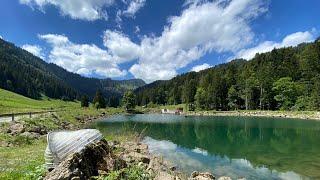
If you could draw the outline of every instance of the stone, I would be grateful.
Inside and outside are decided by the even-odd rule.
[[[132,159],[138,162],[142,162],[146,164],[149,164],[150,162],[150,158],[146,155],[136,152],[131,152],[128,154],[126,155],[132,158]]]
[[[25,132],[19,135],[22,136],[32,139],[38,139],[42,136],[38,133],[32,132]]]
[[[32,132],[37,133],[41,135],[43,135],[47,134],[48,130],[47,132],[47,127],[43,126],[33,126],[35,127],[31,127],[29,130],[29,132]]]
[[[202,173],[200,172],[194,171],[191,175],[189,179],[192,180],[214,180],[215,178],[211,173],[207,172]]]
[[[160,171],[161,172],[157,173],[156,178],[155,176],[154,180],[176,180],[176,177],[175,176],[170,174],[166,172]]]
[[[21,133],[25,132],[25,127],[24,125],[20,123],[14,123],[16,122],[12,123],[11,123],[7,132],[12,134],[13,135],[21,134]]]
[[[169,169],[172,171],[176,171],[177,167],[176,169],[176,166],[171,166]]]

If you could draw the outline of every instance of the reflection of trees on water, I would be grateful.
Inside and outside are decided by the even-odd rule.
[[[124,128],[128,130],[134,128],[134,131],[140,132],[146,127],[145,134],[155,139],[162,140],[168,140],[180,146],[191,149],[200,148],[206,150],[211,154],[224,156],[225,155],[231,158],[240,158],[249,160],[252,164],[260,166],[265,165],[270,168],[280,171],[293,171],[305,175],[319,178],[320,160],[319,151],[320,153],[320,123],[311,121],[307,122],[282,120],[272,121],[264,119],[256,120],[241,118],[227,118],[225,117],[215,121],[204,118],[194,120],[190,119],[176,123],[152,123],[140,122],[112,123],[110,126],[114,129],[119,129]]]

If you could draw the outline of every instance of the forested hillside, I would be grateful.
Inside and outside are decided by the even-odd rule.
[[[214,110],[258,109],[269,110],[283,109],[286,110],[320,110],[320,39],[312,43],[304,43],[294,47],[275,49],[267,53],[257,54],[252,60],[248,61],[239,59],[204,70],[197,73],[192,72],[181,75],[167,81],[158,81],[140,88],[135,91],[138,105],[145,105],[150,103],[159,104],[177,104],[184,103],[189,104],[189,107],[195,107],[199,109]]]
[[[129,89],[132,90],[145,84],[143,81],[138,79],[119,81],[108,79],[86,78],[74,73],[69,72],[62,68],[54,64],[49,64],[28,52],[12,44],[5,41],[0,38],[0,87],[20,94],[29,97],[36,99],[41,97],[43,95],[47,96],[51,98],[56,98],[68,100],[72,100],[78,98],[82,95],[87,95],[92,98],[94,96],[97,89],[101,89],[103,94],[107,99],[119,99],[124,92]]]

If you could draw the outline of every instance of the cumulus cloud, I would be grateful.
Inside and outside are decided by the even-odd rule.
[[[241,50],[237,53],[235,58],[241,58],[249,60],[253,58],[258,53],[262,53],[271,51],[275,48],[280,48],[285,47],[296,46],[301,43],[305,42],[309,42],[314,41],[315,37],[312,32],[313,31],[307,31],[303,32],[297,32],[286,36],[281,42],[267,41],[261,43],[254,47],[246,49]]]
[[[130,16],[134,16],[145,4],[146,0],[130,0],[129,3],[129,4],[126,10],[124,11],[123,12],[124,15]]]
[[[52,46],[49,56],[49,61],[63,67],[69,71],[73,72],[87,76],[94,74],[106,77],[118,77],[125,76],[128,72],[120,69],[115,59],[119,59],[110,55],[107,51],[100,48],[93,44],[77,44],[70,41],[67,37],[63,35],[49,34],[44,35],[39,35],[39,38],[44,40]]]
[[[168,26],[165,26],[163,31],[159,37],[149,36],[144,36],[140,43],[134,43],[127,37],[117,32],[112,32],[120,36],[116,39],[106,37],[105,46],[110,48],[112,53],[117,55],[124,54],[128,60],[139,59],[129,70],[136,78],[140,78],[148,82],[161,79],[163,80],[171,78],[177,74],[176,70],[184,67],[190,63],[198,59],[206,53],[211,52],[236,52],[245,47],[252,42],[254,35],[250,27],[250,22],[259,15],[267,11],[267,5],[261,0],[234,0],[232,1],[220,1],[196,3],[192,3],[182,12],[180,16],[176,16],[169,18]],[[126,54],[121,47],[130,47],[130,55]],[[111,30],[104,34],[106,35],[110,34]],[[112,46],[107,43],[109,41],[111,41]]]
[[[42,54],[42,48],[40,46],[34,45],[26,44],[22,46],[22,50],[23,49],[31,53],[36,56],[40,57],[41,59],[45,59],[44,56],[43,52]]]
[[[33,8],[35,8],[39,9],[44,12],[45,6],[50,5],[57,7],[60,11],[62,15],[66,15],[69,16],[74,19],[78,19],[91,21],[99,19],[107,19],[108,17],[107,13],[104,9],[114,3],[114,0],[20,0],[20,4],[25,4]]]
[[[211,67],[212,67],[212,66],[206,63],[203,63],[205,64],[194,66],[191,70],[191,71],[198,72],[202,70],[207,69]]]
[[[104,33],[103,40],[104,44],[108,49],[114,56],[116,59],[114,60],[118,63],[120,63],[132,60],[138,58],[140,53],[140,47],[136,44],[131,41],[127,36],[120,32],[119,32],[107,30]]]

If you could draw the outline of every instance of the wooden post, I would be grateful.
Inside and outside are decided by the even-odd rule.
[[[12,113],[12,121],[14,121],[14,113]]]
[[[29,118],[33,117],[32,116],[32,113],[30,111],[29,113]]]

